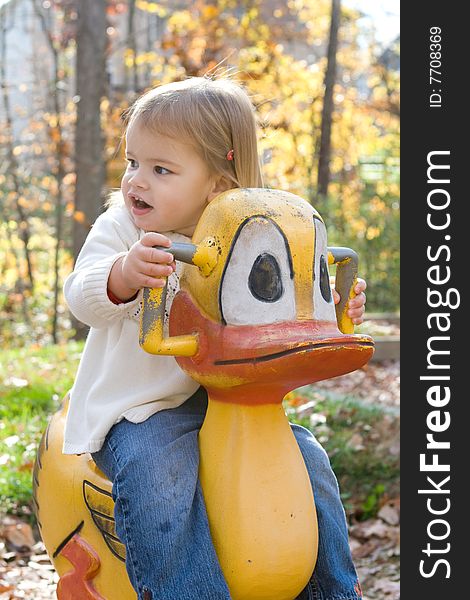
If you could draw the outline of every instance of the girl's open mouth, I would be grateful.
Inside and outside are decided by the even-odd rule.
[[[139,198],[134,196],[130,196],[132,203],[132,212],[136,215],[142,215],[147,213],[153,209],[153,207],[148,204],[143,200]]]

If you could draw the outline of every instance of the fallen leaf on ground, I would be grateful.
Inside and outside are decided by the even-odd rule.
[[[9,549],[19,552],[30,552],[35,543],[35,541],[31,527],[28,523],[21,522],[20,518],[8,516],[3,521],[0,533]]]
[[[398,525],[400,518],[398,509],[391,503],[387,503],[380,509],[378,513],[378,517],[390,525]]]

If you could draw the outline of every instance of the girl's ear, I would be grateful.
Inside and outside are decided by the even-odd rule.
[[[227,178],[225,176],[221,175],[214,180],[214,184],[211,191],[209,193],[207,199],[207,203],[211,202],[214,198],[223,192],[233,188],[232,182]]]

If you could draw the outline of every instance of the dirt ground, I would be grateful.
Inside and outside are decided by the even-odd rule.
[[[400,501],[398,497],[386,501],[378,512],[377,518],[354,524],[350,527],[350,545],[364,596],[364,600],[400,600]],[[372,404],[395,408],[398,412],[400,401],[400,361],[388,361],[381,363],[370,363],[364,368],[339,378],[328,380],[315,384],[315,388],[333,391],[343,394],[350,394]],[[377,432],[383,442],[387,437],[388,452],[399,454],[398,426],[388,427],[395,434],[387,436],[385,432]]]

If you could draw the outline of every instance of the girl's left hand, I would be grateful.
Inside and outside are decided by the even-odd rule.
[[[361,278],[358,278],[354,291],[356,295],[354,298],[349,299],[348,304],[348,309],[347,314],[355,325],[359,325],[364,321],[364,317],[366,300],[366,296],[365,292],[367,285],[365,280]],[[337,304],[340,300],[340,295],[334,288],[334,283],[332,283],[332,288],[334,303]]]

